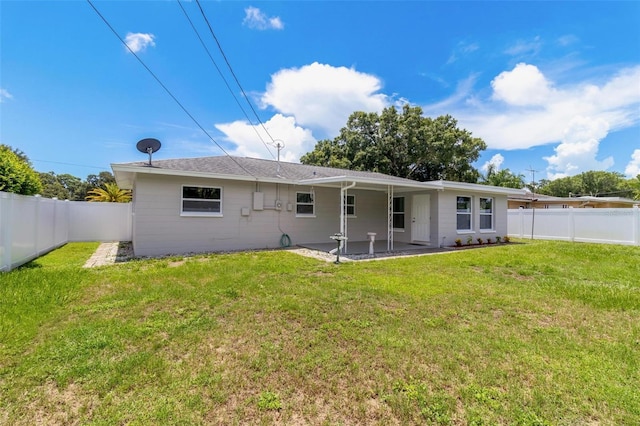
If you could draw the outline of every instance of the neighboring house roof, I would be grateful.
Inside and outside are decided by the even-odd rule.
[[[453,189],[498,194],[513,194],[523,195],[524,191],[474,184],[444,181],[420,182],[408,179],[390,176],[382,173],[351,170],[268,160],[242,157],[218,156],[180,159],[154,160],[150,167],[146,162],[116,163],[111,165],[120,188],[128,189],[132,188],[136,173],[197,177],[305,185],[331,186],[340,187],[341,184],[355,182],[359,184],[358,188],[365,189],[386,190],[387,186],[401,187],[406,190],[435,189]]]
[[[567,197],[558,197],[540,194],[531,194],[530,192],[525,196],[510,196],[508,201],[521,202],[534,202],[538,204],[578,204],[581,206],[592,206],[596,204],[606,204],[627,205],[631,207],[640,203],[640,201],[621,197],[603,197],[589,196]]]
[[[584,196],[574,197],[572,198],[575,199],[583,200],[587,202],[596,202],[617,203],[621,203],[628,204],[632,205],[640,203],[639,201],[621,197],[606,197]]]

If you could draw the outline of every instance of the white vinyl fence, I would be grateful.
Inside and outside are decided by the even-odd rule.
[[[8,271],[71,241],[130,241],[132,237],[132,203],[96,203],[50,199],[37,196],[24,196],[10,193],[0,192],[0,271]]]
[[[636,206],[632,208],[612,208],[608,209],[590,208],[544,209],[509,209],[508,214],[508,234],[515,237],[541,239],[631,245],[640,245],[640,209]]]

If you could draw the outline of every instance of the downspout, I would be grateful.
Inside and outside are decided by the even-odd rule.
[[[340,195],[340,232],[343,236],[347,237],[346,233],[347,233],[346,225],[345,210],[345,202],[346,194],[347,190],[352,188],[356,186],[356,182],[352,182],[351,184],[341,188]],[[347,247],[347,240],[343,240],[343,244],[341,248],[343,254],[346,253]]]

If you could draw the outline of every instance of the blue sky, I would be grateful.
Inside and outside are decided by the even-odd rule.
[[[489,145],[475,166],[481,169],[490,162],[531,179],[530,169],[536,170],[535,180],[574,175],[589,170],[617,171],[631,177],[640,173],[640,1],[572,2],[282,1],[93,1],[94,6],[187,111],[188,115],[128,50],[86,1],[0,1],[0,142],[26,152],[37,171],[73,174],[81,178],[110,169],[110,163],[147,160],[134,146],[138,140],[153,136],[163,143],[154,159],[222,155],[221,147],[232,155],[272,158],[276,152],[271,139],[285,142],[281,158],[295,162],[319,140],[335,137],[353,110],[381,111],[384,107],[406,103],[422,107],[426,116],[453,115],[461,126]],[[206,17],[236,76],[232,76],[204,18]],[[234,79],[238,79],[265,128],[245,101]],[[214,60],[208,56],[187,18],[192,22]]]

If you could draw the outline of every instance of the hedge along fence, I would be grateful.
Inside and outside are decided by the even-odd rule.
[[[132,203],[104,203],[72,201],[65,201],[34,196],[24,196],[10,193],[0,192],[0,271],[8,271],[71,241],[130,241],[132,237]]]
[[[632,208],[609,208],[605,209],[583,208],[551,209],[509,209],[508,214],[508,234],[515,237],[583,242],[604,243],[630,245],[640,245],[640,208],[636,205]]]

